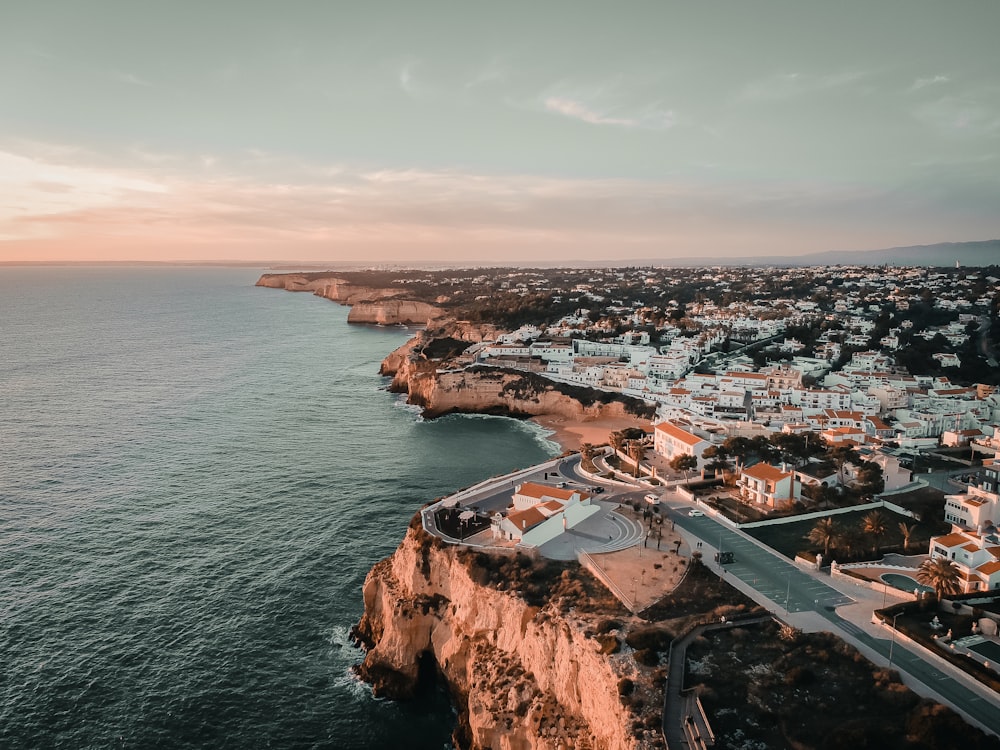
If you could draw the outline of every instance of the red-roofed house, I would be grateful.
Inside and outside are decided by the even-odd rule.
[[[962,593],[994,589],[1000,589],[1000,538],[995,534],[979,534],[969,531],[954,531],[950,534],[930,538],[930,552],[931,558],[942,558],[950,560],[959,570]]]
[[[743,470],[737,484],[741,496],[746,503],[774,508],[789,504],[799,499],[801,495],[801,483],[795,481],[795,472],[776,467],[770,464],[761,462]]]
[[[600,510],[599,506],[591,503],[591,496],[581,491],[555,487],[533,482],[526,482],[517,486],[512,497],[512,505],[504,512],[495,512],[491,525],[493,538],[519,542],[523,546],[537,546],[543,544],[588,518]]]
[[[698,469],[703,468],[705,462],[703,456],[704,451],[711,445],[709,441],[674,423],[667,421],[654,426],[654,450],[660,455],[669,460],[681,455],[691,455],[698,459]]]

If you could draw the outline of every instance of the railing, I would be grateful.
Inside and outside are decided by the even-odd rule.
[[[581,549],[577,549],[577,555],[578,561],[601,581],[615,597],[619,599],[627,609],[634,614],[636,611],[636,601],[628,597],[607,575],[600,567],[590,554]]]

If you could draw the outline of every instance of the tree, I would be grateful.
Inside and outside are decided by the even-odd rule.
[[[835,446],[830,451],[830,457],[835,463],[837,467],[840,484],[844,484],[844,466],[848,463],[856,463],[859,459],[859,454],[853,445],[845,444]]]
[[[698,460],[695,456],[688,454],[681,454],[670,460],[670,467],[676,471],[683,471],[687,480],[689,471],[697,468]]]
[[[614,431],[609,434],[609,443],[613,450],[617,453],[621,451],[624,445],[625,439],[623,431]]]
[[[916,574],[917,581],[934,589],[936,597],[939,602],[943,594],[957,594],[961,589],[961,575],[957,566],[945,558],[936,557],[924,561],[919,567]]]
[[[862,496],[867,497],[873,496],[883,491],[884,487],[884,478],[882,469],[877,463],[866,461],[861,461],[857,472],[858,488]]]
[[[824,549],[824,557],[828,557],[830,548],[834,547],[838,544],[841,534],[840,530],[831,516],[828,516],[819,520],[810,531],[808,535],[809,541],[815,544],[822,545]]]
[[[877,554],[880,539],[885,536],[888,530],[888,520],[882,511],[873,511],[862,517],[862,531],[875,539],[872,548],[873,555]]]
[[[726,439],[722,445],[727,455],[733,456],[736,460],[736,471],[739,472],[741,468],[746,462],[747,457],[752,453],[752,445],[749,439],[741,436],[734,436]]]
[[[640,473],[640,463],[645,454],[645,449],[641,440],[629,440],[626,445],[626,450],[628,455],[634,463],[634,476],[638,477]]]
[[[899,527],[904,543],[904,552],[908,551],[910,540],[916,528],[916,524],[911,524],[909,525],[905,522],[899,522]]]
[[[585,442],[581,444],[580,452],[582,460],[581,464],[583,468],[588,471],[594,471],[596,467],[593,465],[593,460],[597,452],[593,444]]]

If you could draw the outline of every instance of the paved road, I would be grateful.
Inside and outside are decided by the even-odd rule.
[[[732,530],[708,516],[691,517],[686,514],[690,507],[673,503],[669,515],[690,539],[700,540],[705,562],[714,567],[714,555],[719,548],[734,552],[735,563],[725,566],[722,576],[763,604],[796,624],[797,614],[814,613],[827,622],[829,630],[869,653],[873,652],[886,663],[892,650],[892,665],[926,687],[922,692],[942,699],[994,735],[1000,731],[1000,698],[983,686],[972,690],[960,679],[938,667],[933,660],[898,640],[873,637],[856,623],[837,614],[835,608],[854,602],[852,598],[811,575],[757,542]],[[696,540],[691,548],[698,550]]]

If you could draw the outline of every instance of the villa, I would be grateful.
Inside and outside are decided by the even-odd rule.
[[[961,580],[961,593],[966,593],[1000,588],[1000,539],[995,531],[991,534],[984,533],[980,534],[969,531],[955,531],[944,536],[932,537],[930,541],[930,554],[932,558],[941,558],[949,560],[959,569]]]
[[[792,503],[801,497],[801,483],[796,484],[794,470],[785,470],[763,462],[743,470],[737,485],[741,496],[745,502],[756,505],[764,505],[771,509]]]

